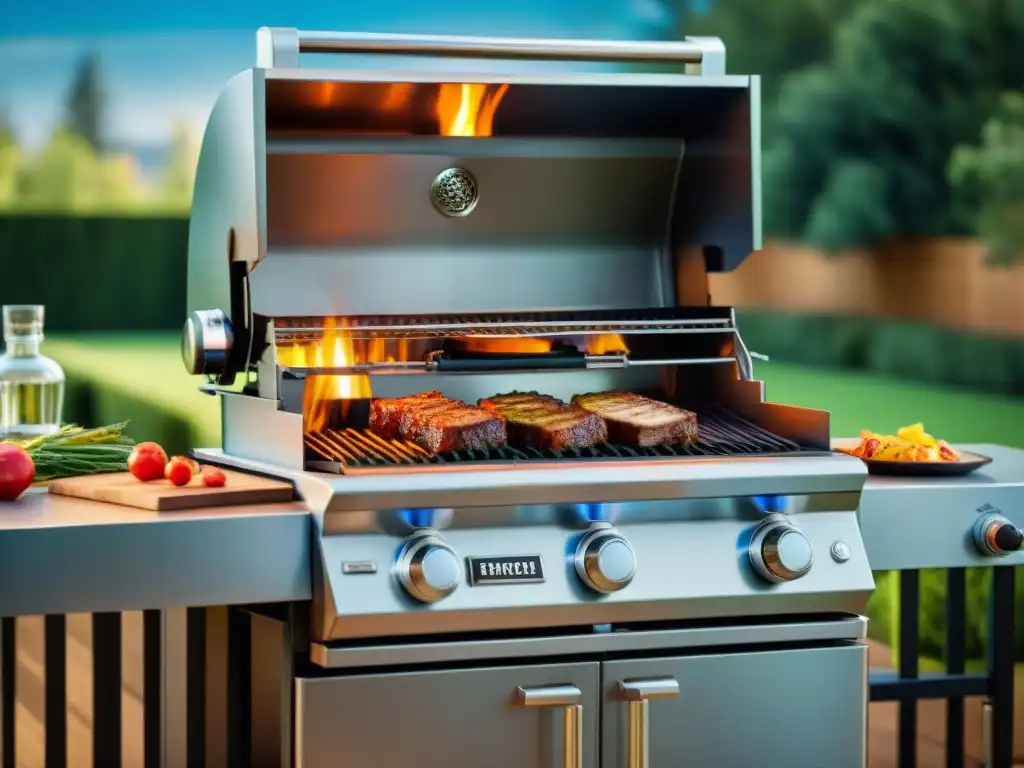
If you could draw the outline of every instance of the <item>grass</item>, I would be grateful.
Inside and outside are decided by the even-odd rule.
[[[1024,449],[1024,400],[940,387],[927,386],[856,372],[827,370],[773,362],[755,364],[755,376],[765,381],[767,400],[831,411],[832,436],[856,436],[862,428],[889,434],[901,426],[921,421],[932,434],[952,442],[996,443]]]
[[[165,333],[99,333],[47,338],[43,352],[54,358],[64,367],[69,379],[101,387],[106,392],[123,396],[127,401],[161,411],[191,425],[198,440],[204,445],[214,445],[220,442],[219,404],[216,398],[201,394],[198,389],[203,379],[187,375],[181,360],[178,335]],[[138,439],[163,440],[161,435],[132,435]]]

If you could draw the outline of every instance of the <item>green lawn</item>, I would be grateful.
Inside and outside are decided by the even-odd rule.
[[[924,386],[857,372],[820,369],[772,362],[755,364],[755,376],[765,381],[767,400],[822,409],[831,411],[833,436],[855,436],[864,428],[890,434],[900,426],[919,421],[924,423],[929,432],[952,442],[987,442],[1024,448],[1024,399],[1014,399],[952,389]]]

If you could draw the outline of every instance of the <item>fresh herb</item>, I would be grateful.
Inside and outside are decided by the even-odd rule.
[[[65,477],[125,471],[134,442],[122,434],[129,422],[124,422],[103,427],[87,429],[74,425],[66,425],[54,434],[19,443],[31,456],[35,465],[35,482],[42,482]]]

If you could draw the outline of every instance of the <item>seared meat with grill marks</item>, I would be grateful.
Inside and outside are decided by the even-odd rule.
[[[577,394],[572,399],[572,404],[588,412],[596,414],[602,418],[607,426],[609,442],[623,445],[650,446],[664,444],[692,444],[699,439],[697,414],[637,394],[616,392]]]
[[[374,400],[370,410],[370,428],[384,437],[402,439],[414,442],[432,453],[438,453],[468,449],[483,450],[505,446],[507,437],[505,421],[500,414],[444,397],[440,392],[429,392],[400,398]]]
[[[497,413],[506,419],[509,444],[514,446],[541,449],[563,450],[590,447],[607,441],[607,428],[600,416],[565,403],[553,397],[535,392],[520,393],[515,392],[495,396],[481,400],[479,406]]]

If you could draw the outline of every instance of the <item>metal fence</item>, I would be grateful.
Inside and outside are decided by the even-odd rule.
[[[251,663],[250,616],[244,609],[188,608],[183,613],[183,658],[172,664],[168,642],[167,612],[152,610],[143,613],[143,755],[145,768],[164,766],[169,742],[176,739],[177,762],[190,768],[249,765],[248,707]],[[919,571],[900,571],[899,669],[870,671],[870,701],[899,703],[898,764],[901,768],[918,766],[917,703],[924,699],[946,699],[946,767],[965,765],[965,697],[983,697],[983,768],[1009,768],[1013,765],[1014,695],[1014,567],[994,567],[989,611],[988,656],[985,673],[965,672],[966,572],[962,567],[946,571],[946,672],[921,674],[918,661]],[[122,764],[122,628],[121,613],[92,614],[92,765],[96,768],[113,768]],[[44,738],[45,768],[62,768],[68,764],[67,716],[66,617],[46,616],[44,632]],[[15,768],[16,728],[16,618],[0,619],[0,768]],[[165,718],[169,687],[181,691],[183,719],[175,733]]]

